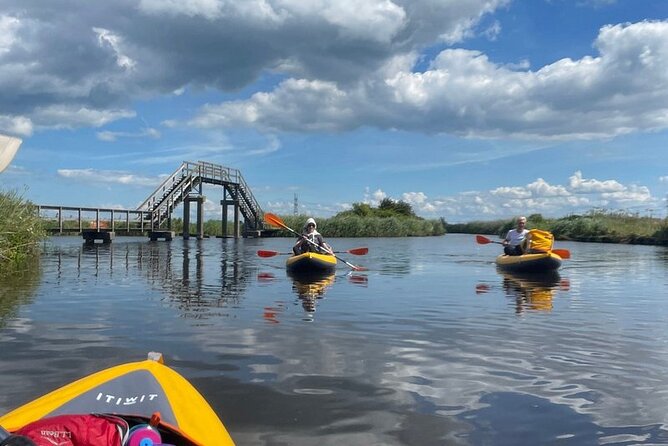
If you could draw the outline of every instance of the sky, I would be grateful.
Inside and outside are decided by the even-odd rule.
[[[665,217],[668,203],[668,0],[116,0],[112,2],[81,0],[0,0],[0,133],[24,139],[12,164],[0,176],[0,189],[17,190],[36,204],[136,209],[184,161],[205,161],[239,169],[265,213],[293,214],[296,196],[299,213],[325,218],[361,202],[377,205],[383,198],[407,201],[418,215],[454,223],[509,218],[537,213],[554,218],[599,209]],[[219,219],[222,188],[205,187],[207,217]]]

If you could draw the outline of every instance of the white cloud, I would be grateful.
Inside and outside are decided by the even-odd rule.
[[[122,52],[122,38],[119,36],[108,30],[103,28],[93,27],[93,31],[97,34],[98,40],[100,47],[109,47],[115,55],[117,65],[122,68],[130,70],[134,68],[136,64],[136,62]]]
[[[396,64],[394,59],[388,59],[389,68],[382,67],[354,85],[345,87],[339,83],[302,79],[288,79],[271,92],[258,93],[247,100],[222,103],[204,108],[193,123],[202,126],[252,126],[260,129],[291,131],[298,128],[308,131],[343,131],[367,125],[385,129],[391,128],[430,133],[450,133],[461,136],[566,139],[606,138],[638,131],[668,128],[668,21],[609,26],[602,28],[595,44],[601,54],[597,57],[588,56],[578,60],[562,59],[535,71],[517,71],[506,65],[495,64],[485,55],[477,51],[454,49],[442,50],[426,72],[412,72],[409,66]]]
[[[100,127],[116,120],[135,117],[136,113],[131,110],[109,110],[93,109],[74,105],[70,106],[63,104],[37,108],[33,114],[33,119],[36,125],[42,128],[72,128],[88,126],[93,127]]]
[[[549,184],[542,178],[539,178],[535,181],[527,185],[527,190],[531,191],[532,196],[539,197],[562,197],[569,196],[570,192],[564,187],[559,185],[553,186]]]
[[[191,0],[187,1],[177,0],[140,0],[138,7],[142,11],[149,14],[158,14],[181,15],[192,17],[200,16],[209,19],[214,19],[222,16],[225,2],[221,0]]]
[[[639,185],[624,185],[614,180],[584,179],[579,171],[570,177],[568,185],[553,185],[540,178],[524,186],[502,186],[486,191],[470,191],[451,196],[431,198],[422,192],[408,192],[403,194],[402,199],[410,204],[418,215],[431,218],[442,217],[451,222],[462,222],[475,220],[483,216],[490,219],[506,218],[510,215],[540,213],[547,217],[559,217],[573,213],[584,213],[594,208],[604,208],[614,210],[624,210],[636,208],[661,208],[662,198],[654,197],[648,187]]]
[[[146,128],[138,132],[121,132],[105,131],[97,132],[96,136],[100,140],[108,142],[112,142],[117,140],[119,138],[142,138],[147,137],[156,139],[160,138],[161,134],[157,129],[151,128]]]
[[[157,186],[165,179],[164,175],[153,177],[140,176],[135,174],[120,171],[89,169],[58,169],[57,174],[62,177],[91,184],[116,184],[140,186]]]
[[[589,193],[593,192],[606,193],[622,192],[627,188],[615,180],[606,180],[602,181],[593,179],[583,179],[581,171],[576,171],[569,179],[569,188],[575,193]]]
[[[482,35],[486,37],[488,40],[492,41],[496,41],[501,32],[501,25],[499,21],[495,20],[491,25],[482,32]]]
[[[6,5],[0,18],[0,56],[4,65],[0,75],[0,103],[8,107],[1,112],[7,116],[23,116],[40,124],[37,129],[63,127],[62,123],[35,117],[36,111],[58,107],[69,109],[79,108],[104,112],[128,108],[138,101],[192,89],[238,91],[268,73],[282,77],[294,77],[293,83],[305,82],[309,87],[300,90],[315,99],[336,97],[338,89],[346,96],[355,96],[347,89],[360,82],[376,82],[380,67],[389,67],[389,62],[419,51],[441,39],[453,43],[473,34],[481,19],[506,4],[509,0],[475,0],[447,2],[428,0],[309,1],[287,0],[189,0],[141,0],[137,2],[94,2],[71,0],[66,7],[50,2],[40,4],[12,2]],[[295,107],[284,120],[275,118],[283,104],[279,102],[273,110],[258,110],[257,127],[274,120],[276,128],[289,128],[300,113]],[[321,117],[322,126],[311,120],[310,130],[340,128],[335,115],[346,110],[345,102],[335,101]],[[238,105],[231,110],[249,114],[240,120],[251,124],[254,104],[247,108]],[[229,115],[222,120],[233,123],[241,119]],[[292,102],[296,108],[302,106],[303,96]],[[272,105],[257,95],[261,107]],[[376,105],[382,109],[388,105],[380,102]],[[225,111],[211,107],[213,113]],[[78,125],[88,125],[84,119]]]
[[[14,17],[4,15],[0,15],[0,56],[9,51],[11,48],[18,40],[17,32],[20,27],[20,21]]]
[[[364,194],[363,202],[372,206],[378,206],[383,199],[387,198],[387,194],[380,189],[375,190],[374,192],[370,192],[370,189],[367,187]]]
[[[503,186],[494,189],[489,192],[493,195],[504,198],[517,199],[529,198],[531,196],[531,192],[525,188],[521,187],[513,187]]]
[[[32,135],[33,131],[33,125],[32,121],[28,118],[23,116],[12,116],[0,115],[0,132],[23,136],[28,136]]]

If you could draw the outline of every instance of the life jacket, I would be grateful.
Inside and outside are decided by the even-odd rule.
[[[308,239],[310,242],[306,242],[306,250],[312,252],[319,252],[317,253],[326,252],[320,246],[323,241],[322,235],[315,230],[311,233],[307,234],[302,234],[304,238]],[[311,242],[315,244],[309,243]]]
[[[121,446],[127,435],[129,428],[128,423],[120,417],[102,414],[84,414],[80,415],[60,415],[41,419],[33,422],[19,429],[15,434],[30,438],[38,446]]]
[[[554,243],[554,238],[553,234],[548,231],[537,229],[531,229],[526,239],[526,249],[523,250],[528,253],[538,253],[547,252],[551,251]]]

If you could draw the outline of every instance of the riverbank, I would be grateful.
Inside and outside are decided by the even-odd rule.
[[[583,215],[575,215],[554,219],[544,218],[539,214],[534,214],[527,217],[527,228],[543,229],[553,233],[556,240],[607,243],[653,245],[668,246],[668,222],[664,219],[647,216],[631,215],[625,213],[595,210]],[[485,234],[496,234],[502,237],[515,225],[514,220],[495,220],[493,221],[477,221],[461,224],[446,224],[446,230],[450,233]]]
[[[39,253],[38,244],[46,235],[41,222],[32,203],[26,200],[14,191],[0,191],[0,274],[20,268],[30,259],[35,257]]]

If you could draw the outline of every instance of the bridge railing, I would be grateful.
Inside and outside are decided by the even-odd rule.
[[[252,221],[253,226],[258,229],[261,225],[262,212],[259,204],[248,187],[239,170],[203,161],[192,162],[184,161],[181,166],[162,182],[156,189],[137,209],[152,212],[152,222],[159,227],[177,205],[181,203],[197,184],[206,183],[236,187],[230,188],[238,192],[233,198],[238,201],[239,205],[242,209],[242,213],[248,222]]]
[[[177,184],[186,176],[191,172],[196,164],[188,162],[183,162],[181,166],[175,170],[172,174],[159,185],[156,189],[142,204],[137,207],[137,210],[143,210],[152,211],[156,204],[158,202]]]
[[[108,208],[76,207],[45,205],[36,205],[38,214],[46,223],[46,231],[53,233],[80,233],[87,230],[102,231],[112,231],[134,233],[142,233],[151,229],[151,213],[146,211]]]

